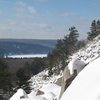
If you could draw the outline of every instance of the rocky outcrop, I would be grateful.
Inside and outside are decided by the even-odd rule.
[[[70,78],[70,72],[68,68],[69,67],[66,67],[63,73],[63,75],[61,85],[61,90],[59,98],[61,98],[62,94],[64,93],[66,84],[66,80]]]
[[[84,68],[86,64],[82,61],[77,58],[73,58],[75,59],[71,59],[73,60],[71,61],[70,62],[68,65],[65,69],[63,73],[63,75],[61,85],[61,90],[59,100],[64,92],[72,82],[79,72]]]

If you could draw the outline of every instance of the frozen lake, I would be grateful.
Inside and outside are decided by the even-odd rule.
[[[25,54],[23,55],[10,55],[6,57],[11,58],[33,58],[37,57],[40,58],[47,57],[47,54]]]

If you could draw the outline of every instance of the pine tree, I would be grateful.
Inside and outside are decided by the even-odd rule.
[[[53,75],[53,71],[54,63],[54,57],[53,53],[49,53],[47,58],[48,60],[48,70],[49,70],[48,74],[49,76]]]
[[[6,63],[1,59],[0,60],[0,92],[4,92],[3,93],[8,95],[9,97],[11,95],[12,87],[11,79],[11,75],[9,71],[8,72],[8,67]]]
[[[69,56],[70,55],[76,51],[78,46],[78,40],[79,34],[75,27],[72,27],[68,30],[70,31],[69,35],[67,35],[63,38],[65,39],[59,40],[58,39],[56,46],[52,52],[48,55],[48,60],[49,64],[48,62],[49,67],[49,71],[50,75],[54,73],[53,72],[57,74],[59,74],[60,70],[63,70],[66,66],[68,64],[67,60]]]
[[[94,38],[98,35],[97,32],[97,23],[94,19],[91,24],[90,30],[91,31],[87,33],[88,35],[88,40],[92,40]],[[99,24],[99,23],[98,22],[98,24]]]
[[[31,90],[30,83],[28,80],[30,79],[29,75],[27,75],[25,71],[27,71],[23,68],[21,68],[17,71],[16,75],[18,79],[18,84],[17,82],[18,88],[21,88],[25,90],[27,92],[25,93],[30,93]]]
[[[77,49],[78,40],[79,34],[75,27],[73,27],[69,28],[69,30],[70,32],[68,38],[68,42],[70,50],[70,53],[74,53]]]
[[[97,33],[99,36],[100,32],[100,20],[98,20],[97,23]]]

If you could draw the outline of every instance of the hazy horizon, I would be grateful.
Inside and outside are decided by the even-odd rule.
[[[50,38],[52,39],[45,38],[43,39],[39,38],[41,39],[37,38],[39,39],[34,38],[36,39],[31,38],[27,39],[29,38],[0,38],[0,40],[59,40],[57,39]],[[63,39],[62,37],[61,39]]]

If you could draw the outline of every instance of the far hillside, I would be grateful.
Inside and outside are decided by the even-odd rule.
[[[8,56],[8,55],[12,55],[27,54],[47,54],[52,51],[52,50],[55,46],[56,44],[56,40],[41,40],[27,39],[0,39],[0,55],[1,57],[5,55]]]

